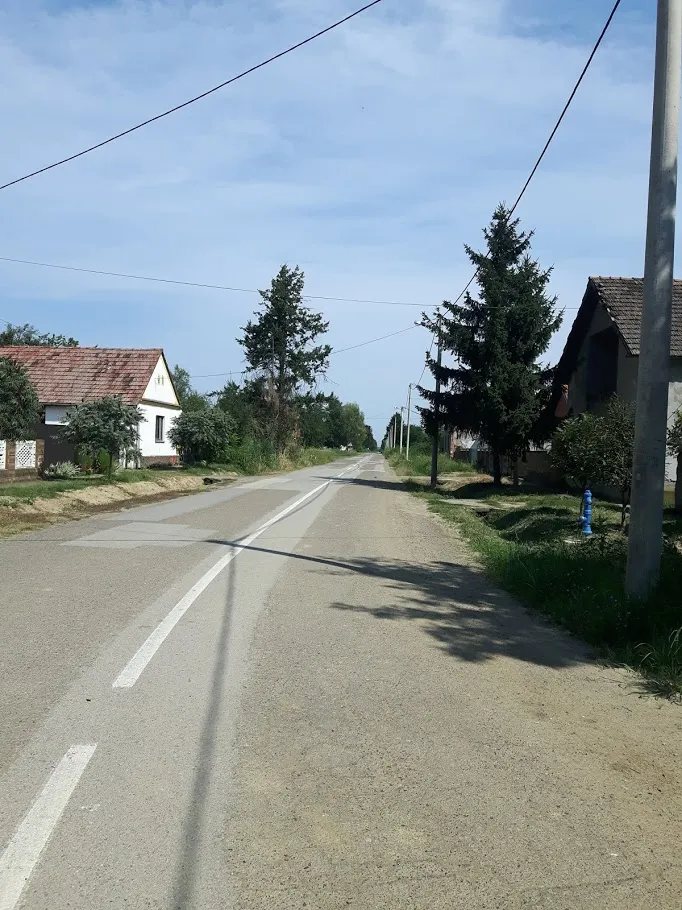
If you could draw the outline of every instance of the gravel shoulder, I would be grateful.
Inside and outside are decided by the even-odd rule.
[[[235,908],[371,908],[377,910],[444,910],[452,908],[677,909],[682,905],[682,870],[677,846],[682,835],[682,712],[678,706],[641,694],[636,675],[600,666],[585,647],[527,612],[487,580],[454,529],[428,512],[425,503],[407,494],[391,473],[381,471],[347,483],[301,542],[273,590],[254,642],[252,675],[243,696],[238,726],[234,796],[225,826],[224,857],[235,888]]]

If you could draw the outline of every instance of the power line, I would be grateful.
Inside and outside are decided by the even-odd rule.
[[[0,262],[4,262],[101,276],[143,281],[203,289],[226,291],[237,293],[260,294],[258,289],[189,281],[184,280],[92,269],[11,257],[0,256]],[[362,298],[351,298],[328,295],[317,295],[303,294],[301,299],[335,302],[412,307],[422,309],[432,309],[442,304],[428,304],[411,301],[402,301]],[[565,307],[566,310],[579,309],[579,307]]]
[[[341,353],[357,349],[407,332],[419,327],[419,324],[415,323],[408,327],[385,335],[380,336],[352,346],[332,351],[332,356]]]
[[[416,328],[421,327],[417,324],[413,324],[403,329],[362,342],[345,348],[332,351],[330,356],[334,356],[337,354],[353,350],[411,331]],[[193,379],[206,378],[212,378],[247,374],[250,370],[246,370],[238,372],[208,374],[198,375],[194,374],[189,377]]]
[[[353,19],[362,13],[379,4],[383,0],[373,0],[359,9],[310,36],[204,92],[167,110],[72,155],[1,185],[0,191],[79,158],[193,104],[302,47]]]
[[[194,374],[190,375],[189,379],[209,378],[226,377],[247,375],[245,374],[249,372],[247,369],[242,371],[235,371],[223,373],[205,374]]]
[[[507,221],[511,218],[525,194],[548,150],[576,95],[610,26],[621,3],[621,0],[616,0],[606,21],[570,94],[545,144],[532,169],[508,214]],[[479,269],[476,270],[466,285],[451,305],[456,305],[464,296],[478,276]],[[422,373],[422,378],[426,368],[426,363]],[[489,258],[487,253],[484,258]]]
[[[0,261],[5,262],[73,272],[91,274],[101,276],[135,280],[204,289],[227,291],[238,293],[259,294],[259,289],[228,286],[166,278],[92,269],[45,262],[0,256]],[[426,308],[432,308],[437,304],[425,304],[410,302],[387,300],[363,299],[304,294],[302,299],[336,302],[399,306]]]
[[[616,0],[603,28],[573,89],[548,139],[532,170],[509,213],[509,218],[514,213],[525,193],[548,150],[564,118],[569,109],[586,74],[604,38],[621,3],[621,0]]]

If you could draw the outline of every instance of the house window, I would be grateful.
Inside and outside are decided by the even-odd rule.
[[[164,440],[164,416],[158,415],[157,414],[155,424],[155,443],[162,443]]]

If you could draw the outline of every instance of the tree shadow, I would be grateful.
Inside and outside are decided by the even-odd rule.
[[[574,533],[578,530],[579,525],[576,515],[570,513],[567,509],[547,506],[540,506],[533,508],[516,508],[507,512],[494,511],[486,514],[483,519],[506,539],[518,540],[524,542],[535,542],[545,540],[555,540],[563,535]]]
[[[539,492],[539,488],[527,486],[514,487],[510,485],[494,486],[492,481],[473,481],[462,485],[454,489],[449,489],[443,492],[444,498],[461,499],[484,499],[494,496],[502,495],[507,498],[522,497]]]
[[[340,478],[333,478],[333,483],[337,484],[364,486],[370,488],[388,490],[393,492],[407,489],[416,491],[423,490],[423,486],[407,479],[385,480],[362,478],[338,477]],[[330,479],[319,476],[315,479],[326,480]]]
[[[367,614],[381,621],[421,623],[424,632],[436,641],[443,650],[451,656],[467,662],[479,662],[502,656],[557,669],[593,660],[590,649],[542,618],[530,614],[511,597],[491,584],[479,568],[441,560],[417,564],[402,560],[361,557],[341,560],[284,551],[251,544],[243,549],[323,566],[328,574],[341,578],[350,573],[363,575],[380,580],[384,589],[389,592],[390,604],[352,603],[337,601],[329,604],[331,609]],[[213,540],[209,542],[235,547],[241,546],[238,541]]]

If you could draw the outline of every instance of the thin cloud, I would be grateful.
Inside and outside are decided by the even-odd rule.
[[[394,1],[219,95],[92,155],[5,192],[0,242],[4,254],[99,269],[155,274],[213,283],[262,288],[282,261],[302,264],[310,294],[430,301],[456,296],[471,272],[461,244],[476,244],[496,202],[514,199],[606,16],[594,1],[584,6],[575,30],[568,34],[557,10],[496,0],[432,0],[416,6]],[[0,44],[5,78],[0,89],[0,113],[8,128],[0,148],[0,175],[8,180],[198,92],[350,9],[346,0],[247,2],[90,3],[65,7],[24,0],[0,13]],[[635,31],[625,16],[617,21],[519,214],[524,224],[536,230],[535,250],[545,263],[555,265],[554,290],[566,306],[576,305],[589,272],[642,273],[651,87],[651,21]],[[92,276],[58,275],[2,264],[3,317],[68,332],[89,343],[161,344],[193,373],[213,373],[239,368],[241,353],[233,339],[252,311],[252,301],[208,292],[153,287]],[[368,413],[390,412],[403,387],[419,373],[428,338],[420,330],[339,358],[331,373],[343,398],[358,400]],[[324,306],[338,348],[405,327],[405,312],[349,309],[331,303]]]

